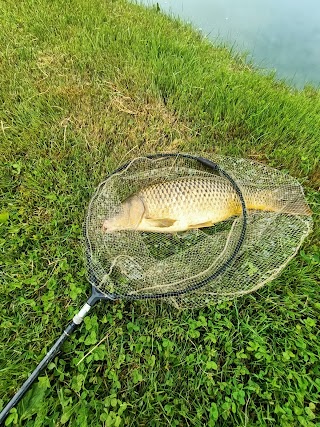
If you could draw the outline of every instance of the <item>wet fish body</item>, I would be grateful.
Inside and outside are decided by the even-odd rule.
[[[124,201],[121,206],[121,211],[113,217],[104,221],[103,228],[104,232],[112,232],[122,230],[131,230],[172,233],[197,228],[208,227],[225,220],[235,215],[240,215],[242,211],[240,200],[230,181],[217,176],[213,177],[195,177],[181,178],[171,181],[157,183],[144,188]],[[258,189],[253,186],[245,186],[241,188],[247,209],[270,211],[297,214],[310,215],[311,211],[306,204],[294,203],[294,199],[284,191],[274,191],[262,189]]]

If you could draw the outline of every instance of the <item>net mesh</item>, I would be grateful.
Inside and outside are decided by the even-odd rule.
[[[157,183],[170,182],[182,178],[196,178],[216,179],[219,174],[221,179],[228,180],[219,170],[214,171],[196,159],[178,155],[158,158],[141,157],[135,159],[111,175],[99,186],[90,203],[86,221],[86,249],[90,272],[95,276],[95,284],[101,292],[134,299],[153,297],[165,297],[168,302],[180,308],[204,306],[213,301],[229,299],[254,291],[275,278],[295,254],[312,228],[312,219],[310,215],[288,213],[290,206],[301,207],[301,213],[306,205],[303,189],[297,180],[268,166],[249,160],[214,155],[210,158],[233,179],[244,195],[249,187],[255,191],[266,191],[282,203],[278,211],[249,210],[245,220],[243,213],[235,215],[210,227],[192,229],[174,234],[128,230],[121,230],[109,233],[103,231],[103,221],[116,215],[123,209],[123,201],[140,190]],[[200,283],[200,287],[194,289]]]

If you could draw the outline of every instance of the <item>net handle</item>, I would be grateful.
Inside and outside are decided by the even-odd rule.
[[[151,160],[159,158],[177,157],[181,157],[197,161],[206,167],[214,171],[215,173],[218,172],[230,182],[240,200],[242,209],[243,223],[238,241],[233,252],[223,265],[220,266],[212,275],[201,281],[193,285],[181,290],[154,294],[141,294],[137,295],[110,293],[104,292],[105,296],[110,299],[115,300],[121,299],[130,300],[160,299],[165,298],[178,297],[199,289],[218,277],[221,274],[231,265],[239,251],[244,241],[247,227],[247,211],[244,199],[241,191],[234,179],[217,164],[206,158],[196,156],[188,154],[176,153],[159,153],[142,156]],[[95,276],[91,261],[90,252],[90,246],[87,234],[84,229],[84,235],[86,247],[86,255],[89,274],[89,282],[99,290],[99,282]],[[109,177],[122,171],[130,165],[131,161],[129,161],[118,168],[107,177]],[[86,222],[85,229],[87,226],[87,220]]]

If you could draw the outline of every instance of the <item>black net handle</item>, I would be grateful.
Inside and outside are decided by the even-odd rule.
[[[231,184],[241,202],[243,221],[242,227],[238,241],[233,252],[223,265],[222,265],[210,276],[197,283],[182,290],[172,291],[154,294],[128,294],[104,293],[106,298],[113,300],[123,299],[128,300],[162,299],[165,298],[178,297],[195,291],[199,289],[215,279],[224,272],[232,263],[235,259],[244,241],[247,227],[247,211],[244,199],[241,191],[234,179],[217,164],[205,158],[191,155],[190,154],[172,153],[159,153],[157,154],[147,155],[142,157],[152,160],[152,159],[174,157],[181,157],[197,161],[213,171],[225,177]],[[92,266],[89,248],[90,247],[86,232],[85,235],[87,263],[88,262],[89,281],[95,288],[99,289],[99,282],[96,278]],[[131,161],[129,161],[110,174],[109,177],[124,170],[130,165]]]

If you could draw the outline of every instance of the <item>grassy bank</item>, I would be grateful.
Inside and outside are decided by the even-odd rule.
[[[81,248],[81,230],[87,205],[94,188],[114,167],[143,152],[172,151],[206,151],[254,158],[289,172],[303,183],[315,218],[315,230],[297,256],[278,279],[254,294],[210,308],[179,312],[161,303],[136,303],[100,305],[85,322],[78,334],[64,345],[63,352],[49,367],[8,420],[8,425],[39,426],[255,426],[318,426],[320,378],[319,310],[319,279],[320,93],[310,88],[299,92],[254,71],[239,57],[234,58],[227,49],[213,46],[189,27],[165,17],[155,9],[147,9],[121,1],[83,0],[57,1],[31,0],[18,2],[0,0],[0,177],[1,181],[0,234],[0,408],[12,396],[89,294]]]

